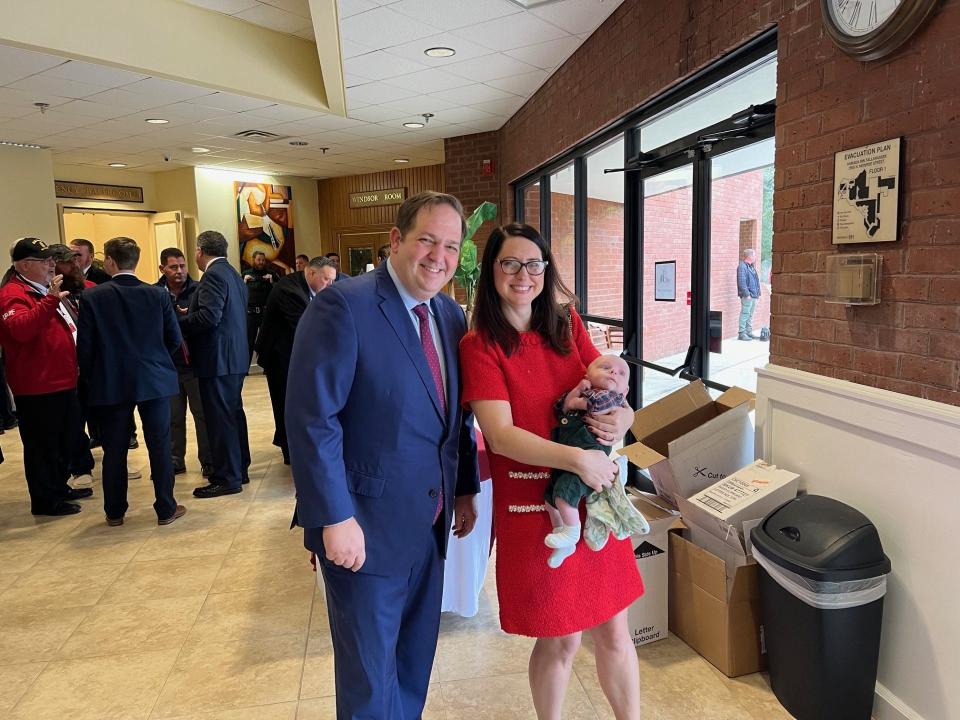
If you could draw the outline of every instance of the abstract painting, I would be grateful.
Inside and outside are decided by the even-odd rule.
[[[281,275],[291,271],[295,264],[294,224],[292,208],[292,189],[288,186],[236,181],[234,185],[238,224],[238,236],[240,247],[241,269],[252,267],[253,254],[257,251],[264,251],[268,263]]]

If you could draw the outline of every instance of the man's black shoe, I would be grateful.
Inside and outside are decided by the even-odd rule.
[[[75,514],[81,512],[81,507],[75,504],[66,502],[60,502],[45,511],[32,511],[32,515],[49,516],[63,516]]]
[[[139,447],[139,443],[136,436],[132,436],[130,439],[128,446],[129,449],[136,449]]]
[[[212,465],[206,465],[202,467],[202,477],[208,478],[213,476],[214,471]]]
[[[175,465],[174,470],[174,475],[178,475],[185,474],[186,472],[186,467],[176,467]]]
[[[18,427],[18,421],[15,417],[13,419],[6,421],[3,426],[3,430],[10,430]]]
[[[94,491],[90,488],[80,488],[78,489],[68,488],[65,496],[67,500],[76,500],[91,497]]]
[[[89,448],[92,449],[96,448],[101,447],[101,443],[100,443],[99,439],[91,437],[89,443]]]
[[[242,492],[242,487],[236,488],[231,488],[227,486],[214,484],[207,485],[193,489],[193,496],[199,498],[213,498],[228,495],[237,494]]]

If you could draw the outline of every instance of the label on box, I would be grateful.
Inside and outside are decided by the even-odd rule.
[[[763,478],[754,478],[749,481],[736,476],[725,478],[725,482],[713,486],[696,497],[697,501],[719,513],[724,513],[739,507],[751,501],[754,496],[762,491],[768,485],[768,481]]]

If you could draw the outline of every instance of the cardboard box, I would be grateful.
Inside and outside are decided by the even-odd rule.
[[[689,645],[729,678],[762,670],[767,666],[760,606],[758,565],[751,563],[735,568],[731,584],[727,582],[725,561],[676,533],[670,532],[669,537],[669,630]]]
[[[638,441],[620,450],[633,464],[648,470],[658,493],[676,507],[679,498],[686,498],[722,479],[754,460],[754,433],[748,415],[755,402],[755,394],[735,386],[714,401],[701,381],[697,381],[636,412],[632,432]]]
[[[628,622],[634,645],[638,647],[668,637],[668,557],[669,547],[667,534],[670,528],[677,524],[678,512],[664,506],[662,499],[631,489],[627,493],[633,504],[644,516],[650,526],[650,532],[646,535],[634,535],[631,539],[638,568],[644,583],[644,594],[628,608]]]

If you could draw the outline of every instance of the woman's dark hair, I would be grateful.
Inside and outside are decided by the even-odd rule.
[[[531,330],[538,332],[556,352],[564,356],[570,352],[570,333],[566,305],[576,302],[576,297],[565,285],[561,279],[549,246],[536,229],[526,224],[512,223],[495,229],[487,240],[482,259],[472,323],[475,330],[500,346],[509,358],[520,346],[520,336],[504,315],[494,281],[495,266],[503,244],[508,237],[521,237],[531,241],[538,247],[544,260],[548,262],[543,277],[543,291],[532,302]]]

